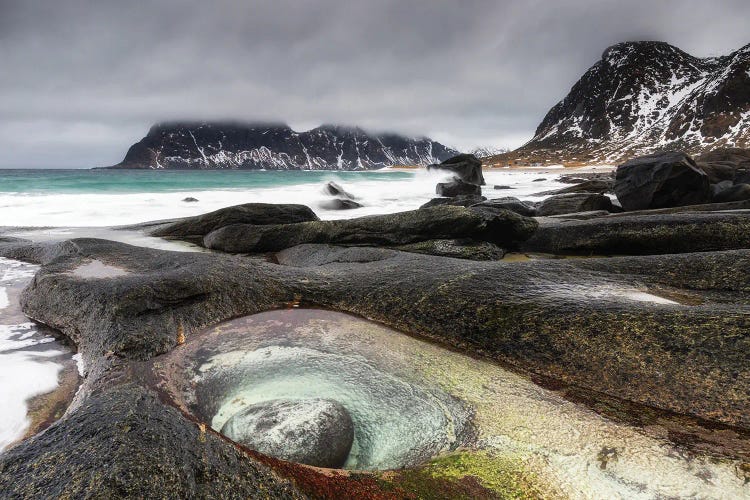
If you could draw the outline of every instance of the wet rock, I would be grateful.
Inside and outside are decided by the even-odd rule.
[[[716,203],[737,202],[739,201],[750,200],[750,184],[746,184],[738,184],[727,186],[723,186],[715,191],[712,196],[712,201]],[[720,183],[714,186],[718,186],[724,183]]]
[[[296,267],[303,267],[318,266],[336,263],[359,263],[376,262],[388,259],[398,255],[396,251],[391,249],[368,247],[343,247],[331,245],[315,244],[302,244],[281,251],[275,254],[276,261],[282,265]]]
[[[745,213],[733,213],[689,212],[670,214],[635,215],[624,214],[605,217],[598,217],[588,220],[556,220],[543,222],[533,236],[521,246],[527,251],[560,254],[629,255],[646,255],[711,251],[750,248],[750,216]]]
[[[149,231],[150,235],[173,239],[178,239],[198,243],[202,242],[204,236],[216,229],[232,224],[252,224],[257,225],[293,223],[319,220],[311,209],[303,205],[289,204],[277,204],[249,203],[225,208],[209,213],[183,219],[157,226]]]
[[[696,161],[700,167],[708,176],[711,183],[718,183],[722,181],[729,180],[734,184],[745,183],[750,183],[750,149],[732,148],[724,148],[705,153],[697,158]]]
[[[562,175],[556,180],[561,183],[572,184],[578,184],[593,180],[614,181],[614,170],[611,171],[603,172],[588,172],[566,175]]]
[[[460,195],[455,197],[448,197],[434,198],[421,206],[419,208],[426,208],[443,205],[461,206],[466,207],[482,202],[486,200],[485,196],[475,195]]]
[[[363,205],[356,201],[358,198],[348,192],[341,186],[330,180],[323,188],[324,193],[333,197],[333,199],[323,201],[318,204],[322,208],[332,210],[345,210],[359,208],[363,206]]]
[[[360,208],[364,206],[355,201],[347,199],[337,199],[326,200],[319,203],[320,207],[325,209],[334,210],[344,210]]]
[[[467,183],[460,180],[454,180],[450,182],[438,183],[436,186],[436,194],[443,197],[453,197],[465,195],[477,196],[481,196],[481,188],[479,185]]]
[[[350,415],[342,405],[335,401],[327,399],[311,399],[293,400],[278,399],[249,405],[235,414],[223,425],[221,432],[235,441],[262,453],[282,459],[320,467],[335,468],[341,467],[345,462],[351,449],[354,437],[354,426]]]
[[[572,193],[552,196],[542,201],[536,208],[536,216],[546,216],[582,212],[603,210],[607,211],[611,211],[612,207],[612,203],[609,197],[600,194],[592,193]]]
[[[485,185],[485,182],[482,171],[482,162],[475,156],[471,154],[461,154],[448,159],[439,164],[432,164],[427,166],[427,170],[446,170],[452,172],[456,179],[468,184],[479,186]]]
[[[509,210],[523,216],[532,217],[536,215],[536,208],[532,203],[522,201],[514,197],[503,197],[489,200],[472,205],[470,208],[474,210],[491,212],[497,210]]]
[[[486,213],[455,206],[438,206],[413,211],[343,220],[304,222],[299,224],[267,225],[263,226],[239,224],[224,227],[210,233],[204,239],[203,244],[208,248],[231,253],[244,253],[277,251],[305,243],[323,243],[345,245],[374,245],[395,246],[436,239],[471,238],[509,247],[516,246],[519,240],[529,238],[536,228],[536,222],[509,211],[498,211]]]
[[[328,195],[342,198],[352,200],[358,199],[355,196],[348,192],[341,186],[335,182],[330,181],[325,184],[323,191]]]
[[[94,497],[107,498],[256,498],[260,492],[274,498],[304,498],[290,481],[280,477],[267,466],[237,451],[233,446],[213,433],[206,433],[176,410],[165,406],[153,392],[131,383],[106,388],[86,397],[82,404],[44,432],[0,454],[0,490],[6,498],[37,498],[41,496],[76,498]],[[122,370],[114,369],[110,375],[125,378]]]
[[[458,240],[432,240],[394,247],[399,250],[409,252],[439,256],[473,260],[498,260],[503,258],[506,252],[496,244],[488,242],[478,241],[467,239],[462,239]]]
[[[565,188],[538,193],[535,195],[540,196],[555,195],[573,193],[595,193],[599,194],[608,193],[613,190],[614,183],[614,179],[594,179],[592,180],[583,180],[581,182]]]
[[[698,167],[692,158],[682,152],[667,152],[638,157],[617,167],[614,187],[614,191],[624,210],[629,211],[656,208],[673,207],[706,203],[710,201],[709,177]]]
[[[187,197],[181,200],[184,202],[196,202],[200,201],[196,198],[192,197]]]
[[[89,402],[98,390],[118,383],[122,390],[132,371],[113,372],[108,364],[117,361],[127,367],[176,347],[181,334],[189,340],[197,329],[233,317],[280,307],[296,299],[370,318],[413,334],[423,335],[453,347],[481,353],[539,375],[623,399],[750,429],[750,375],[746,370],[750,341],[747,334],[750,250],[596,259],[535,260],[526,262],[480,262],[377,249],[366,262],[346,262],[336,256],[353,250],[323,245],[320,253],[288,251],[284,266],[226,255],[159,251],[99,240],[75,239],[57,248],[24,293],[23,308],[28,315],[60,330],[79,345],[89,372],[79,400]],[[74,469],[61,462],[78,448],[77,441],[56,441],[52,428],[42,435],[51,438],[12,456],[2,455],[0,481],[11,476],[13,491],[30,491],[60,470],[66,470],[65,484],[92,484],[90,464]],[[137,435],[130,439],[127,425],[112,425],[112,432],[93,440],[100,451],[90,461],[99,472],[112,462],[121,464],[122,488],[137,488],[142,481],[141,464],[157,465],[159,454],[182,449],[181,438],[155,442]],[[68,271],[94,259],[131,270],[128,276],[102,280],[79,280]],[[206,469],[190,459],[183,468],[166,467],[181,474],[165,475],[164,467],[144,469],[161,475],[172,489],[194,472],[198,478]],[[121,434],[126,442],[110,462],[103,459]],[[200,443],[198,426],[186,424],[195,431],[184,439]],[[232,481],[249,484],[238,468]],[[124,407],[139,414],[139,407],[127,399]],[[42,477],[28,472],[46,463]],[[565,221],[565,226],[597,222],[593,221]],[[63,422],[69,422],[79,411],[74,407]],[[92,414],[109,415],[110,409],[102,407]],[[146,412],[143,421],[161,425]],[[145,435],[163,435],[148,426]],[[313,257],[316,264],[309,268],[304,260]],[[737,227],[738,233],[748,235],[747,228]],[[606,216],[608,221],[629,216]],[[222,453],[237,453],[221,446]]]

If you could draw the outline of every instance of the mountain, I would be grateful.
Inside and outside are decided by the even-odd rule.
[[[549,110],[530,141],[512,153],[493,157],[488,163],[500,163],[507,161],[553,163],[615,163],[632,156],[671,149],[678,149],[694,154],[725,147],[750,147],[750,44],[727,56],[715,58],[696,58],[665,42],[625,42],[609,47],[598,62],[591,67],[572,88],[566,97]]]
[[[130,147],[123,161],[117,165],[106,168],[129,169],[257,169],[280,170],[318,169],[329,170],[358,170],[373,169],[394,165],[418,165],[436,163],[457,154],[457,152],[427,138],[414,139],[392,134],[369,134],[358,128],[325,125],[305,132],[296,132],[285,124],[235,123],[167,123],[154,125],[142,140]]]

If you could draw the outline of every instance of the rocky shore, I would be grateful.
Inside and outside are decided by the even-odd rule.
[[[444,471],[456,464],[443,457],[390,474],[335,472],[278,460],[247,449],[260,440],[233,428],[227,437],[179,406],[155,379],[150,363],[199,341],[204,331],[230,319],[288,307],[314,307],[352,314],[506,368],[561,394],[586,394],[585,405],[612,419],[613,408],[627,408],[627,414],[655,413],[682,425],[650,428],[671,448],[702,459],[709,456],[731,472],[723,484],[746,494],[750,468],[750,238],[750,197],[743,198],[747,153],[734,151],[698,162],[678,152],[642,158],[621,165],[613,177],[580,179],[538,204],[512,198],[482,199],[481,165],[466,156],[431,167],[452,172],[455,180],[436,188],[438,194],[457,193],[413,212],[321,222],[309,208],[299,205],[246,204],[182,220],[142,224],[139,229],[154,236],[191,242],[214,252],[179,253],[84,237],[50,244],[0,236],[0,256],[35,263],[42,266],[20,300],[25,314],[69,336],[83,356],[87,376],[65,415],[50,427],[0,455],[0,490],[11,496],[75,496],[338,498],[345,496],[369,498],[437,497],[439,491],[457,497],[501,497],[512,482],[515,494],[528,497],[565,496],[534,460],[512,461],[511,473],[486,456],[487,441],[466,439],[460,475]],[[627,452],[598,450],[602,463],[630,464]],[[337,453],[317,463],[336,467],[353,444],[346,438]],[[347,409],[325,399],[326,414],[345,421]],[[246,411],[257,430],[264,407]],[[479,436],[488,425],[481,412],[473,421]],[[452,390],[461,395],[470,381],[463,380]],[[611,465],[617,478],[629,474]],[[489,460],[495,476],[483,470]],[[610,256],[581,259],[569,256]]]

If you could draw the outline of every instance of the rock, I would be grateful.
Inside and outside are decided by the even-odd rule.
[[[355,201],[347,199],[341,199],[335,198],[330,200],[326,200],[319,203],[319,207],[330,210],[344,210],[360,208],[364,206],[359,203]]]
[[[489,200],[472,205],[469,207],[475,210],[497,209],[502,210],[509,210],[523,216],[532,217],[536,215],[536,207],[529,202],[525,202],[513,197],[503,197]]]
[[[572,184],[579,184],[588,181],[593,180],[614,181],[614,170],[610,171],[604,172],[587,172],[568,175],[562,175],[556,180],[561,183]]]
[[[614,179],[608,179],[604,180],[598,179],[594,179],[592,180],[584,180],[581,182],[565,188],[537,193],[534,196],[542,196],[563,194],[576,193],[596,193],[601,194],[611,192],[614,185]]]
[[[494,188],[496,190],[507,190],[516,189],[512,187],[505,185],[495,185]]]
[[[434,198],[421,206],[419,208],[427,208],[435,206],[447,205],[468,207],[468,206],[485,201],[487,199],[483,196],[475,195],[461,195],[454,197],[448,197]]]
[[[462,259],[486,261],[487,260],[498,260],[503,258],[505,254],[505,250],[493,243],[473,240],[469,239],[451,240],[432,240],[394,247],[399,250],[409,252]]]
[[[322,244],[302,244],[281,251],[275,254],[275,258],[278,263],[285,266],[302,267],[320,266],[329,264],[344,263],[365,263],[383,261],[395,256],[399,253],[391,249],[368,247],[345,247]]]
[[[350,452],[354,437],[354,425],[351,417],[345,408],[337,402],[329,399],[306,399],[298,400],[276,399],[250,405],[241,410],[228,419],[221,429],[222,434],[252,449],[277,458],[319,467],[338,468],[344,464]]]
[[[481,262],[369,248],[371,258],[358,261],[337,256],[366,250],[321,246],[320,252],[288,250],[285,265],[218,254],[163,251],[92,239],[77,239],[45,247],[43,265],[22,295],[23,310],[29,316],[58,329],[77,344],[90,371],[67,415],[45,431],[0,454],[0,491],[8,497],[33,497],[42,491],[70,497],[109,496],[232,497],[293,496],[309,482],[325,480],[312,469],[299,472],[288,464],[274,471],[272,460],[262,463],[173,408],[149,383],[142,363],[172,349],[207,326],[232,318],[281,307],[300,297],[312,304],[366,317],[412,334],[427,336],[440,344],[508,363],[540,377],[625,400],[750,430],[750,375],[747,370],[750,275],[750,250],[593,259],[557,259],[522,262]],[[69,271],[93,259],[130,270],[127,277],[83,281]],[[736,217],[731,227],[718,224],[717,234],[733,230],[739,238],[750,233],[738,223],[740,214],[707,214],[711,216]],[[635,217],[626,214],[587,221],[556,221],[563,234],[577,224]],[[648,302],[649,292],[681,303]],[[707,231],[719,221],[706,221]],[[690,240],[679,235],[674,241]]]
[[[177,221],[159,225],[149,231],[150,235],[173,239],[179,239],[196,243],[202,242],[204,236],[214,230],[227,225],[244,223],[257,225],[293,223],[319,220],[312,210],[304,205],[288,204],[277,204],[249,203],[229,207],[198,216],[181,219]]]
[[[427,170],[446,170],[452,172],[456,179],[468,184],[480,186],[485,185],[485,182],[482,171],[482,162],[475,156],[471,154],[461,154],[446,160],[439,164],[432,164],[427,166]]]
[[[594,210],[596,211],[591,211],[571,213],[562,214],[549,216],[549,217],[557,219],[570,219],[579,220],[590,219],[610,215],[610,212],[603,210]]]
[[[542,216],[557,215],[561,214],[603,210],[610,211],[612,208],[612,203],[609,197],[600,194],[592,193],[572,193],[552,196],[542,201],[536,208],[536,216]]]
[[[533,182],[543,182],[547,180],[546,178],[537,178],[532,181]]]
[[[436,194],[445,197],[452,197],[464,195],[481,196],[481,187],[475,184],[471,184],[458,180],[454,180],[450,182],[438,183],[436,186]]]
[[[698,157],[696,161],[702,170],[706,172],[711,183],[718,183],[725,180],[730,180],[733,184],[744,183],[750,183],[750,149],[732,148],[724,148],[705,153]]]
[[[184,202],[196,202],[200,201],[196,198],[192,197],[187,197],[181,200]]]
[[[750,216],[744,212],[734,213],[689,212],[670,214],[634,215],[627,213],[583,220],[545,220],[532,237],[521,245],[524,251],[559,254],[610,255],[647,255],[712,251],[750,248]]]
[[[741,183],[743,184],[736,184],[731,186],[727,186],[723,189],[721,189],[712,195],[712,201],[716,203],[735,202],[747,200],[750,200],[750,184]]]
[[[340,220],[306,222],[295,224],[263,225],[236,224],[223,227],[210,233],[204,238],[203,245],[209,248],[231,253],[273,252],[305,243],[323,243],[343,245],[376,245],[395,246],[436,239],[452,239],[469,238],[494,243],[506,248],[515,247],[519,240],[529,238],[536,228],[536,221],[505,210],[498,210],[492,213],[487,213],[454,206],[438,206],[399,213]]]
[[[288,499],[307,498],[292,483],[252,457],[237,452],[228,441],[211,432],[202,432],[195,422],[187,420],[181,412],[165,405],[153,391],[131,382],[112,385],[82,397],[88,392],[83,386],[78,395],[83,400],[81,404],[44,432],[0,453],[0,490],[5,498],[36,498],[49,495],[65,498],[254,498],[266,495],[271,498]],[[109,367],[111,376],[127,377],[121,368]],[[211,478],[200,481],[196,478]]]
[[[332,210],[343,210],[359,208],[364,206],[356,201],[357,197],[348,192],[341,186],[330,180],[323,188],[324,193],[334,197],[333,199],[323,201],[318,204],[322,208]]]
[[[331,196],[339,197],[345,199],[353,200],[358,199],[348,192],[341,186],[333,181],[328,181],[324,187],[323,192]]]
[[[624,210],[628,211],[655,208],[673,207],[706,203],[710,201],[710,193],[708,177],[688,155],[675,151],[644,156],[633,159],[617,167],[614,190]]]

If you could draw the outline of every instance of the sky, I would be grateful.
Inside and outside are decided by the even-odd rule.
[[[662,39],[698,57],[724,55],[750,42],[750,1],[746,0],[507,0],[295,0],[180,0],[145,1],[73,0],[0,0],[0,168],[85,168],[119,163],[130,145],[139,140],[153,123],[169,120],[201,120],[282,121],[301,131],[326,123],[360,126],[371,131],[392,131],[415,136],[427,136],[458,149],[469,150],[477,146],[516,147],[529,140],[545,114],[610,45],[622,41]]]

